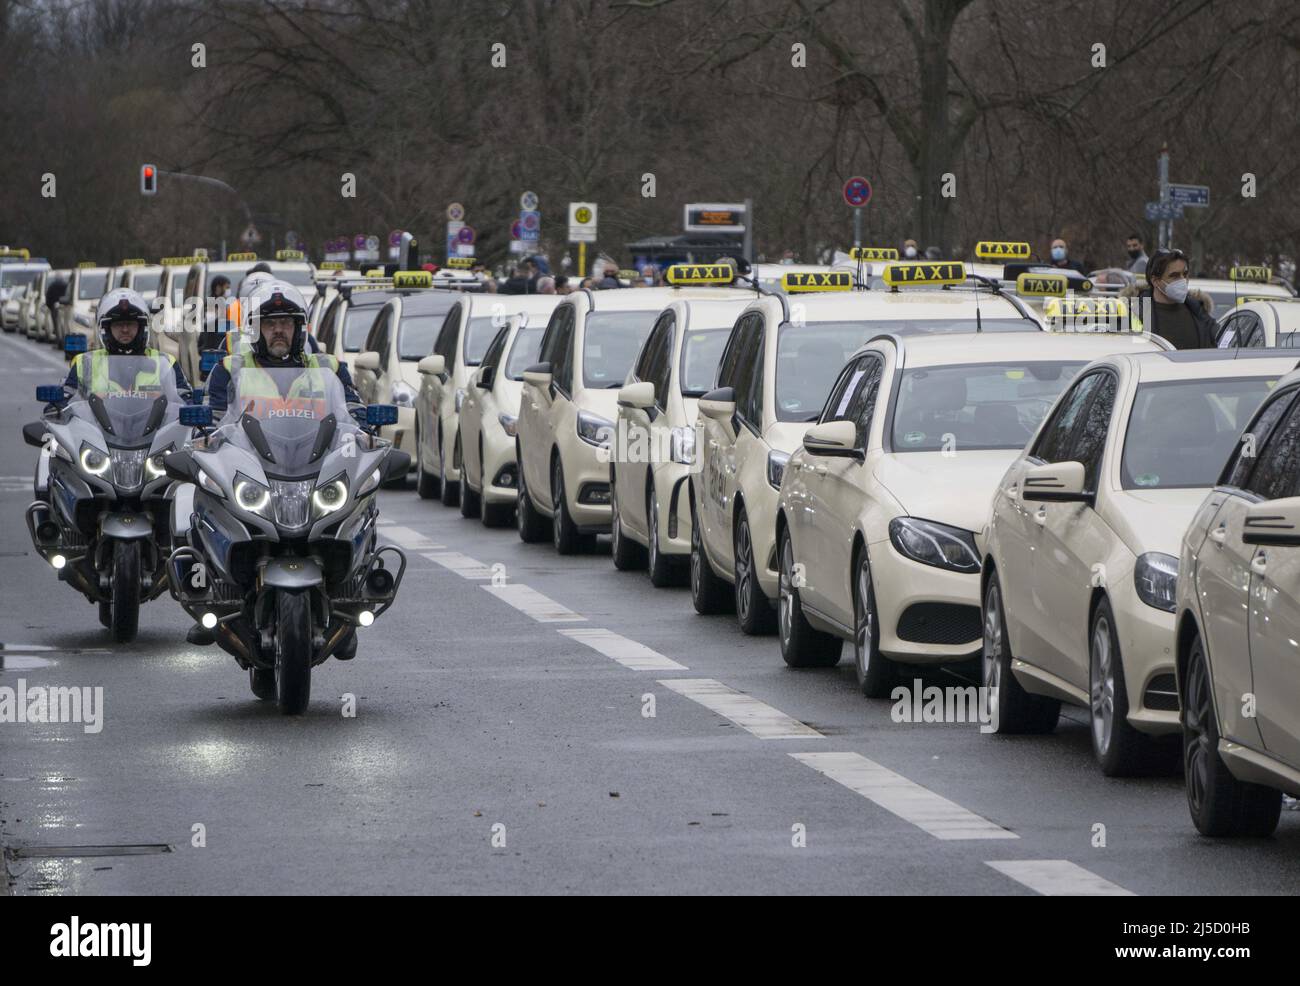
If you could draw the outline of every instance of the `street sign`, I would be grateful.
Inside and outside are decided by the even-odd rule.
[[[538,196],[533,191],[526,191],[521,195],[520,202],[521,211],[530,212],[537,210],[539,202]]]
[[[525,245],[523,241],[519,239],[511,239],[509,247],[509,252],[512,254],[525,254]]]
[[[253,246],[259,244],[262,239],[261,234],[254,225],[250,223],[242,233],[240,237],[241,242],[247,246]]]
[[[597,241],[597,220],[598,212],[596,203],[580,202],[569,203],[569,213],[568,222],[569,228],[568,241],[574,243],[591,243]]]
[[[475,241],[475,232],[473,228],[467,225],[463,225],[458,231],[456,235],[457,242],[461,244],[472,245]]]
[[[1148,221],[1159,221],[1183,218],[1183,206],[1180,202],[1149,202],[1145,204],[1145,216]]]
[[[856,176],[845,181],[842,192],[844,200],[848,206],[857,208],[866,205],[872,196],[872,186],[866,177]]]
[[[1171,183],[1168,185],[1170,198],[1173,202],[1185,207],[1208,207],[1210,202],[1210,191],[1209,186]]]
[[[369,235],[365,239],[365,249],[370,253],[377,253],[379,246],[379,240],[377,236]]]
[[[521,226],[519,220],[512,221],[512,224],[510,230],[510,236],[511,240],[520,240],[522,235],[521,230]]]
[[[448,207],[446,212],[449,222],[461,222],[464,218],[465,210],[462,204],[458,202],[453,202]]]
[[[745,233],[747,221],[747,211],[744,203],[689,203],[684,207],[684,232]]]
[[[540,238],[540,224],[541,220],[540,213],[535,211],[522,211],[519,220],[521,231],[520,239],[526,242],[537,242]]]

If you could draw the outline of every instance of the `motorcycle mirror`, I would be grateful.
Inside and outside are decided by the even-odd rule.
[[[378,426],[395,425],[398,420],[398,410],[395,404],[371,404],[366,407],[366,422],[368,426],[374,427]]]
[[[213,419],[212,407],[205,405],[191,405],[181,407],[179,411],[179,420],[181,425],[194,428],[211,427]]]
[[[64,396],[64,388],[60,385],[44,385],[36,387],[36,400],[43,403],[53,403],[62,400]]]
[[[411,466],[411,457],[409,453],[396,449],[391,449],[385,459],[383,472],[385,482],[405,477]]]
[[[31,422],[23,426],[22,431],[25,443],[35,447],[44,447],[45,425],[41,422]]]
[[[182,482],[193,482],[195,473],[195,465],[191,453],[184,451],[168,453],[163,459],[164,471],[169,478]]]
[[[88,350],[88,338],[84,334],[72,333],[65,336],[64,347],[65,353],[82,353]]]

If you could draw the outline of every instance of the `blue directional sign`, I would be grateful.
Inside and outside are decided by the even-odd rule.
[[[1149,202],[1145,204],[1145,216],[1148,221],[1179,219],[1183,218],[1183,203],[1171,201],[1169,202]]]
[[[1168,186],[1171,201],[1185,207],[1209,207],[1210,191],[1208,186],[1172,183]]]

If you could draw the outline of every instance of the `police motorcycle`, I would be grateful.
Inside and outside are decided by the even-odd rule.
[[[201,429],[191,446],[164,458],[165,472],[179,482],[170,521],[177,546],[168,561],[173,596],[249,674],[250,687],[257,699],[275,700],[284,714],[302,714],[309,703],[312,670],[332,655],[347,661],[356,654],[355,628],[370,626],[394,601],[406,567],[406,555],[394,545],[378,545],[376,493],[387,480],[407,474],[410,457],[371,431],[397,420],[394,405],[366,407],[366,427],[354,424],[342,385],[330,364],[268,368],[232,356],[231,400],[215,429],[212,406],[189,407],[181,412],[182,420]]]
[[[36,551],[58,572],[58,579],[73,586],[99,607],[99,619],[119,643],[132,640],[137,632],[140,605],[166,590],[166,560],[171,550],[167,493],[172,481],[165,471],[164,456],[185,446],[191,430],[181,422],[182,401],[169,357],[158,353],[116,354],[99,348],[81,358],[82,369],[75,388],[58,385],[37,387],[37,400],[46,403],[43,419],[23,426],[24,441],[43,450],[34,480],[36,498],[26,510],[26,522]],[[85,349],[85,337],[75,333],[67,338],[70,353]]]

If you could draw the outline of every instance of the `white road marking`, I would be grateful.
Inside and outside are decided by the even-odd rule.
[[[641,671],[666,671],[689,670],[687,667],[637,642],[606,629],[594,628],[561,629],[557,632],[580,642],[632,670]]]
[[[700,678],[696,679],[662,679],[658,683],[701,704],[758,737],[764,739],[788,739],[825,738],[817,730],[744,693],[737,691],[714,679]]]
[[[394,524],[386,529],[383,533],[390,540],[406,549],[425,551],[433,549],[442,549],[444,545],[432,542],[426,535],[407,527]]]
[[[539,622],[586,622],[587,618],[572,611],[526,585],[517,583],[498,586],[494,585],[485,585],[481,587]]]
[[[1017,835],[886,768],[856,753],[847,752],[790,753],[794,758],[941,840],[1019,839]]]
[[[461,553],[448,551],[435,553],[423,553],[422,557],[435,562],[467,579],[492,579],[493,572],[489,566]]]
[[[987,865],[1035,891],[1045,896],[1136,896],[1135,894],[1067,860],[1059,859],[986,861]]]

